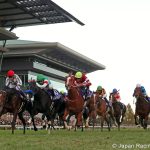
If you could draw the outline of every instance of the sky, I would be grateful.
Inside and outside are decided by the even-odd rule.
[[[88,74],[88,77],[92,83],[91,89],[96,90],[97,85],[100,85],[106,89],[108,96],[114,87],[115,88],[120,89],[121,101],[126,104],[130,103],[134,108],[132,94],[137,83],[141,83],[145,87],[148,94],[150,97],[150,60],[149,55],[150,51],[150,0],[83,0],[52,0],[56,3],[70,13],[83,22],[86,25],[82,26],[74,22],[68,23],[52,24],[27,27],[20,27],[13,30],[19,38],[19,39],[24,40],[40,41],[49,42],[58,42],[90,58],[106,66],[106,70],[101,70]]]

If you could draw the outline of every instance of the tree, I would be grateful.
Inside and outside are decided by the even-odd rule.
[[[134,113],[130,104],[127,105],[126,115],[124,120],[124,124],[130,125],[134,125]]]

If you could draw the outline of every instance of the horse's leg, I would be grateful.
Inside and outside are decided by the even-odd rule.
[[[85,128],[89,128],[89,117],[85,119]]]
[[[134,117],[135,121],[135,125],[138,125],[139,124],[139,120],[137,114],[135,113]]]
[[[52,118],[51,121],[51,129],[54,129],[55,131],[54,122],[54,118]]]
[[[29,113],[31,118],[34,129],[34,131],[37,131],[38,130],[35,124],[34,117],[37,113],[33,110],[32,112],[32,110],[28,110]]]
[[[67,129],[69,129],[69,127],[67,123],[67,118],[69,114],[69,113],[68,109],[65,109],[63,117],[64,124],[64,128]]]
[[[42,117],[42,123],[43,129],[46,129],[45,116],[45,114],[43,114]]]
[[[82,127],[82,130],[80,131],[83,131],[83,125],[82,112],[81,112],[77,114],[77,120],[76,125],[77,127],[80,126]]]
[[[0,106],[0,114],[2,114],[3,106]]]
[[[96,111],[92,111],[90,115],[90,116],[92,119],[92,128],[94,131],[94,129],[96,122]]]
[[[105,120],[107,124],[108,128],[108,131],[110,131],[111,123],[110,124],[111,118],[109,114],[106,114],[105,116]]]
[[[33,121],[32,122],[34,129],[34,131],[37,131],[38,130],[35,124],[34,117],[34,116],[38,114],[38,113],[35,108],[36,107],[33,107],[31,102],[29,103],[27,103],[26,109],[29,113],[31,118],[29,118]]]
[[[91,113],[87,113],[84,107],[83,112],[83,119],[85,126],[85,128],[88,128],[89,127],[88,122],[89,124],[89,117]]]
[[[116,120],[114,116],[114,112],[113,107],[110,111],[110,116],[113,122],[116,127],[118,126]],[[112,124],[111,122],[111,126],[112,128]]]
[[[118,126],[118,131],[120,131],[120,115],[116,117],[116,119]]]
[[[142,127],[144,128],[144,121],[143,117],[140,116],[139,118],[139,122]]]
[[[148,116],[147,115],[144,119],[143,126],[144,124],[143,128],[144,126],[144,129],[148,129],[147,128]]]
[[[102,115],[101,118],[101,131],[103,131],[104,118],[104,115]]]
[[[50,113],[49,111],[49,113],[47,112],[43,114],[46,116],[48,123],[48,128],[46,128],[51,130],[53,125],[52,124],[52,119]]]
[[[17,112],[14,112],[13,117],[12,124],[11,122],[12,126],[12,134],[14,134],[15,127],[17,116]]]
[[[24,128],[23,133],[24,134],[25,134],[25,130],[26,124],[25,119],[23,117],[23,112],[22,112],[18,114],[19,118],[22,122],[23,124],[23,130]]]

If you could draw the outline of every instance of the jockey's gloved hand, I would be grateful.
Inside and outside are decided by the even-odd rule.
[[[14,82],[14,85],[17,85],[17,82]]]
[[[81,87],[86,86],[85,84],[78,84],[77,87]]]

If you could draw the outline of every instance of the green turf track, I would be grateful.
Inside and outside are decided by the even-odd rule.
[[[40,130],[36,132],[35,131],[27,130],[25,135],[22,134],[22,130],[16,130],[14,135],[12,135],[10,130],[0,130],[0,150],[113,150],[122,149],[122,150],[126,149],[133,150],[150,150],[150,130],[145,131],[145,130],[138,128],[134,129],[121,129],[120,133],[117,129],[113,129],[110,133],[105,128],[103,132],[97,129],[95,131],[89,130],[82,132],[79,129],[77,132],[73,131],[59,130],[53,131],[52,130],[50,134],[45,130]]]

